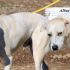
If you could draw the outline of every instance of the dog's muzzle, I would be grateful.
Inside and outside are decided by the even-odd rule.
[[[53,45],[52,47],[53,51],[54,51],[58,50],[58,46],[57,45]]]

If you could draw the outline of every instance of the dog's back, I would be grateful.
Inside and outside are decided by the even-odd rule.
[[[44,20],[45,20],[44,16],[43,16],[39,14],[32,13],[28,12],[23,12],[19,13],[16,13],[8,15],[5,15],[1,17],[0,22],[1,22],[3,23],[2,24],[4,27],[3,26],[4,30],[7,30],[9,35],[9,40],[10,38],[11,43],[13,46],[14,48],[16,46],[19,40],[23,37],[23,39],[24,41],[28,39],[29,38],[36,27],[41,24],[44,24]],[[14,45],[14,43],[15,43],[15,44]],[[0,23],[0,24],[1,24],[1,23]]]

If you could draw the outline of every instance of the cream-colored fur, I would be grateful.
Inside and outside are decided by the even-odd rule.
[[[5,47],[5,51],[8,57],[12,56],[11,55],[11,50],[15,48],[16,48],[17,45],[22,38],[23,40],[23,45],[24,43],[27,39],[31,37],[33,42],[33,53],[36,69],[37,70],[42,70],[40,64],[41,66],[41,61],[42,61],[45,54],[45,53],[49,51],[49,48],[45,46],[47,46],[47,32],[45,28],[46,24],[45,19],[45,17],[39,14],[26,12],[22,12],[20,13],[16,13],[8,15],[1,15],[0,18],[0,29],[1,27],[4,31],[4,37],[6,45]],[[10,70],[11,69],[12,58],[10,62],[11,62],[8,66],[6,66],[4,70]]]
[[[48,34],[51,34],[51,37],[49,37],[50,41],[50,46],[52,51],[54,49],[52,48],[55,44],[58,48],[58,50],[62,48],[64,43],[65,37],[69,35],[70,31],[70,18],[67,16],[61,16],[63,15],[59,16],[49,21],[48,20],[47,29]],[[60,35],[58,34],[61,33]]]

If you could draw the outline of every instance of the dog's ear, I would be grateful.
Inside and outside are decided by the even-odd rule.
[[[65,24],[65,26],[68,26],[69,22],[70,21],[66,21]]]
[[[65,36],[68,36],[70,32],[70,21],[67,20],[64,22],[65,26],[65,31],[64,29]]]
[[[61,15],[63,16],[59,16],[62,20],[63,21],[65,26],[64,35],[67,36],[69,35],[70,31],[70,19],[69,15],[64,16],[66,15]]]

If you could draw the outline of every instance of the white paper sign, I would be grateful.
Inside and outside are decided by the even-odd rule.
[[[70,17],[70,8],[68,7],[53,7],[45,9],[45,15],[48,16],[49,21],[50,20],[61,15],[66,17]]]

